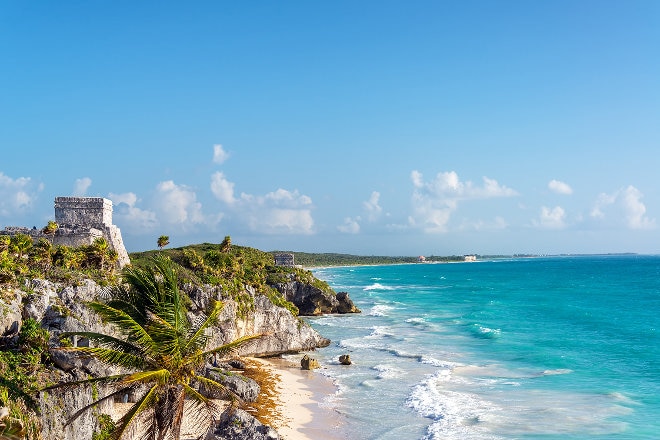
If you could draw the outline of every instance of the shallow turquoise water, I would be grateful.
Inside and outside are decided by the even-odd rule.
[[[650,439],[660,438],[660,256],[591,256],[523,259],[453,264],[422,264],[315,269],[316,276],[329,282],[337,291],[347,291],[363,313],[359,315],[329,316],[309,319],[311,324],[334,343],[313,354],[327,366],[322,372],[336,381],[340,391],[323,403],[345,415],[344,438],[365,439]],[[348,367],[337,364],[338,355],[349,353],[355,364]]]

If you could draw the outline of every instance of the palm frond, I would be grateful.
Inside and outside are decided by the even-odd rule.
[[[143,353],[142,347],[130,343],[124,340],[105,334],[94,332],[87,332],[81,331],[79,332],[64,332],[59,335],[60,340],[72,336],[81,336],[86,338],[108,348],[123,350],[127,352],[131,352],[136,354]]]
[[[50,390],[64,388],[62,389],[72,388],[81,385],[97,383],[105,382],[107,383],[118,382],[129,374],[119,374],[115,375],[101,377],[69,382],[64,382],[57,384],[45,387],[40,389],[40,391],[46,391]]]
[[[160,370],[148,371],[141,371],[127,375],[121,382],[127,384],[138,383],[147,383],[154,382],[160,385],[166,384],[171,375],[170,371],[166,369],[158,369]]]
[[[127,394],[136,388],[132,386],[127,386],[129,387],[124,387],[109,394],[104,397],[97,400],[83,407],[77,411],[66,420],[65,426],[68,425],[89,409],[102,403],[119,395],[123,394]]]
[[[146,332],[142,325],[124,311],[113,308],[106,304],[95,302],[91,302],[86,304],[108,322],[115,324],[118,330],[127,336],[129,341],[138,345],[147,351],[153,348],[153,341],[148,332]]]
[[[208,424],[218,416],[219,416],[223,408],[211,399],[207,398],[188,385],[184,385],[184,391],[194,407],[188,412],[188,416],[193,424],[197,426],[202,423]],[[205,410],[199,410],[201,406]]]
[[[150,388],[148,392],[129,409],[117,422],[117,427],[111,437],[116,440],[120,439],[123,434],[137,417],[143,412],[147,410],[152,409],[157,397],[158,386],[156,385]]]
[[[131,368],[144,368],[149,366],[149,359],[144,356],[136,355],[122,351],[101,347],[62,347],[57,350],[80,353],[84,356],[90,357],[94,357],[103,362],[120,367]]]
[[[162,354],[177,355],[181,353],[182,340],[186,337],[186,332],[176,328],[169,322],[158,315],[151,313],[149,315],[149,323],[147,328],[155,343],[157,351]]]
[[[213,303],[211,311],[206,318],[196,329],[193,334],[189,336],[188,341],[182,350],[184,353],[188,353],[191,347],[198,348],[205,348],[207,339],[205,335],[207,328],[216,323],[217,319],[221,312],[224,306],[223,302],[217,301]]]
[[[235,393],[224,385],[212,379],[199,375],[195,375],[194,379],[199,382],[205,386],[218,392],[227,400],[233,401],[237,401],[242,402],[242,399]]]
[[[121,289],[115,293],[118,297],[105,301],[106,304],[111,307],[125,312],[132,317],[138,322],[142,324],[146,323],[146,315],[144,306],[141,303],[140,295],[138,295],[133,290],[127,289]]]
[[[206,358],[214,354],[225,355],[234,352],[239,348],[244,345],[250,342],[260,338],[264,336],[264,334],[258,334],[252,335],[244,336],[233,341],[202,353],[199,355]]]

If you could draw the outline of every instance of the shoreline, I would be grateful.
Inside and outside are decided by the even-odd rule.
[[[265,401],[260,401],[260,412],[264,422],[275,428],[283,440],[342,440],[340,429],[343,423],[341,415],[331,408],[323,406],[325,398],[334,395],[337,387],[327,378],[312,370],[303,370],[293,362],[280,358],[248,358],[265,372],[265,379],[269,381],[272,386],[268,386],[263,390]]]

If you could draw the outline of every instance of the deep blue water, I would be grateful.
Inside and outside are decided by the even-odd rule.
[[[312,354],[326,366],[321,372],[335,380],[340,390],[324,404],[344,414],[344,437],[356,439],[660,439],[660,256],[587,256],[519,259],[450,264],[419,264],[314,269],[314,274],[338,291],[347,291],[363,314],[311,318],[310,323],[333,344]],[[341,367],[336,360],[340,354],[350,354],[355,365]]]

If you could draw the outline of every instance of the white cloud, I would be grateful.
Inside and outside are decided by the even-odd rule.
[[[120,194],[110,193],[108,194],[108,198],[112,201],[114,205],[122,204],[122,203],[132,207],[134,206],[138,199],[136,194],[132,192]]]
[[[651,229],[655,227],[655,219],[649,219],[646,215],[646,206],[641,201],[643,194],[636,188],[632,186],[629,186],[623,190],[621,197],[621,202],[625,213],[625,217],[628,225],[631,229]]]
[[[558,194],[569,195],[573,193],[573,191],[571,187],[567,184],[563,182],[556,180],[552,179],[548,184],[548,188],[552,191]]]
[[[516,191],[501,185],[496,180],[483,176],[483,186],[476,186],[471,181],[461,182],[457,173],[453,171],[438,173],[434,180],[425,183],[422,174],[414,170],[411,174],[411,179],[415,188],[435,198],[471,199],[501,197],[508,197],[517,195]]]
[[[314,222],[310,210],[290,209],[284,208],[270,207],[260,212],[260,214],[251,216],[249,220],[249,225],[253,231],[268,234],[275,234],[279,233],[290,234],[309,234],[313,233]]]
[[[279,189],[264,196],[256,196],[242,193],[240,202],[234,205],[236,215],[247,219],[246,223],[252,231],[268,234],[284,233],[289,234],[314,234],[314,221],[311,213],[312,201],[310,197],[300,194],[297,190],[293,191]]]
[[[24,212],[31,209],[38,195],[44,188],[43,184],[34,183],[31,178],[21,177],[14,179],[0,172],[0,215],[5,217]]]
[[[465,222],[460,226],[460,230],[473,230],[477,231],[492,230],[502,230],[507,228],[508,224],[503,217],[497,216],[492,221],[488,221],[480,220],[473,222]]]
[[[462,182],[455,171],[438,173],[433,181],[425,182],[421,173],[415,170],[410,174],[414,189],[412,198],[413,212],[409,219],[409,224],[414,227],[422,228],[428,232],[446,232],[452,215],[458,208],[459,202],[465,200],[485,199],[501,197],[510,197],[518,194],[515,190],[499,184],[496,180],[484,177],[482,186],[476,185],[469,181]]]
[[[376,221],[380,217],[382,213],[382,208],[379,204],[380,193],[376,191],[373,191],[368,201],[363,202],[363,206],[367,214],[367,219],[372,222]]]
[[[268,193],[265,197],[265,201],[275,204],[295,208],[304,206],[311,205],[311,198],[305,195],[301,195],[296,191],[291,192],[283,189],[279,189],[274,192]]]
[[[211,180],[211,190],[215,197],[219,200],[228,204],[233,204],[236,200],[234,196],[234,183],[228,181],[222,172],[217,172],[212,175]]]
[[[88,177],[84,177],[75,180],[74,185],[73,191],[73,195],[78,197],[85,196],[88,190],[92,183],[92,180]]]
[[[312,234],[314,230],[314,222],[311,211],[312,205],[312,200],[309,196],[301,194],[297,191],[289,191],[281,188],[263,195],[256,195],[241,193],[238,198],[235,194],[234,183],[229,181],[223,173],[217,172],[211,176],[211,190],[216,199],[226,203],[228,221],[233,223],[234,228],[239,229],[247,227],[250,231],[265,234]]]
[[[137,233],[144,233],[153,232],[159,225],[155,212],[138,208],[134,205],[138,202],[138,198],[135,193],[130,192],[121,194],[109,193],[108,198],[113,202],[115,222],[128,232]]]
[[[566,227],[565,219],[566,215],[565,211],[562,207],[558,206],[551,208],[543,206],[540,214],[539,219],[534,221],[534,225],[540,228],[549,229],[562,229]]]
[[[337,229],[341,232],[351,234],[356,234],[360,232],[360,227],[359,220],[360,222],[360,217],[353,219],[349,217],[346,217],[342,225],[337,226]]]
[[[214,151],[213,156],[213,162],[217,164],[221,164],[225,162],[229,157],[229,153],[225,152],[222,145],[220,144],[216,144],[213,148]]]
[[[643,194],[635,187],[631,185],[610,194],[602,193],[598,197],[591,212],[591,216],[602,221],[613,219],[615,221],[622,220],[627,227],[631,229],[653,229],[656,225],[656,220],[647,216],[645,204],[641,201]]]
[[[153,201],[155,210],[161,222],[180,226],[185,229],[189,226],[205,222],[201,208],[201,204],[197,200],[196,193],[191,189],[183,185],[177,185],[171,180],[162,182],[157,185]]]

